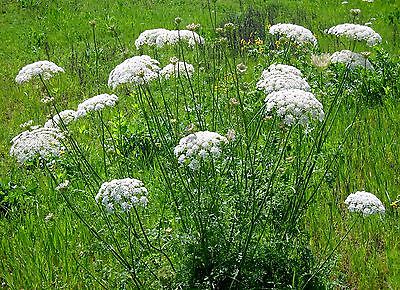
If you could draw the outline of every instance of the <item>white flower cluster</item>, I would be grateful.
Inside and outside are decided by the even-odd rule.
[[[155,46],[156,45],[156,41],[159,36],[165,34],[167,34],[169,30],[161,28],[157,28],[159,29],[153,29],[147,30],[141,33],[137,39],[136,38],[135,43],[136,49],[141,49],[139,48],[145,45],[151,46]]]
[[[130,210],[133,206],[139,205],[144,207],[147,206],[148,200],[147,196],[148,192],[142,181],[136,179],[128,178],[123,179],[115,179],[108,182],[104,182],[101,186],[98,193],[95,198],[96,202],[101,202],[106,207],[107,211],[112,212],[117,209],[117,205],[122,211],[126,212]]]
[[[72,110],[64,110],[55,115],[51,118],[45,122],[44,127],[47,128],[60,128],[62,124],[67,125],[76,119],[76,111]]]
[[[64,72],[64,69],[49,61],[39,61],[34,63],[27,65],[21,69],[15,79],[16,82],[20,84],[27,82],[33,78],[33,77],[40,76],[44,79],[48,79],[52,77],[53,75],[54,74],[60,72]]]
[[[184,76],[188,78],[191,78],[194,72],[194,68],[191,64],[184,62],[180,62],[180,61],[175,63],[171,63],[167,65],[161,70],[160,75],[166,79],[170,79],[171,77],[175,77]]]
[[[341,63],[346,64],[349,68],[353,69],[359,66],[368,69],[373,70],[373,66],[372,65],[366,57],[361,54],[357,53],[347,50],[344,50],[333,53],[330,58],[331,63]]]
[[[267,112],[271,112],[273,109],[282,118],[285,124],[289,125],[289,126],[297,122],[304,126],[308,126],[310,119],[315,119],[321,121],[324,119],[324,113],[322,104],[318,101],[312,93],[297,89],[288,89],[270,93],[265,99]]]
[[[366,41],[367,45],[372,46],[382,42],[382,39],[380,35],[374,31],[371,27],[363,25],[346,23],[342,24],[329,28],[327,31],[328,34],[331,34],[339,37],[340,36],[346,37],[352,40],[362,41]]]
[[[178,30],[156,29],[150,29],[152,30],[147,30],[141,33],[135,41],[135,45],[137,49],[144,45],[162,47],[165,45],[174,45],[181,41],[187,43],[191,48],[197,44],[204,44],[204,38],[200,36],[195,32],[190,30]]]
[[[362,191],[358,191],[352,194],[351,194],[346,198],[345,203],[348,207],[349,211],[354,212],[359,212],[365,215],[369,215],[377,213],[381,214],[385,213],[385,208],[380,200],[373,194],[368,192]]]
[[[205,131],[201,131],[189,135],[180,139],[179,145],[175,146],[174,153],[177,158],[178,158],[178,162],[182,164],[185,163],[193,170],[197,170],[200,164],[199,161],[200,159],[213,158],[217,158],[221,153],[221,143],[228,143],[227,138],[215,132]]]
[[[60,141],[63,137],[63,135],[58,129],[54,128],[47,128],[41,127],[30,131],[28,130],[21,133],[15,137],[11,140],[12,145],[10,151],[10,155],[16,157],[19,163],[23,164],[27,162],[31,161],[37,157],[40,157],[44,159],[48,159],[54,157],[59,156],[61,151],[64,149]]]
[[[313,34],[310,30],[304,27],[298,25],[292,24],[277,24],[272,26],[271,26],[269,30],[269,33],[273,35],[282,35],[300,45],[308,43],[311,43],[315,45],[317,44],[317,40]]]
[[[265,92],[265,94],[269,94],[275,91],[279,91],[285,89],[300,89],[305,91],[309,91],[310,87],[306,80],[301,77],[302,75],[301,71],[296,68],[292,66],[279,64],[273,64],[267,69],[263,71],[260,80],[256,83],[257,89],[261,90]]]
[[[143,55],[139,56],[135,56],[126,60],[120,64],[115,67],[111,72],[109,76],[108,82],[108,86],[114,89],[119,85],[127,83],[143,84],[151,81],[157,78],[159,70],[160,70],[158,61],[153,59],[147,55]]]
[[[104,107],[109,106],[111,107],[115,105],[118,100],[117,96],[113,94],[112,95],[106,94],[101,94],[90,98],[79,104],[77,110],[75,114],[75,118],[79,118],[87,115],[89,112],[94,111],[102,110]]]

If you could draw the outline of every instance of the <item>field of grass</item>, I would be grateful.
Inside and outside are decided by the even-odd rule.
[[[193,82],[172,83],[161,92],[154,86],[155,98],[173,100],[178,95],[194,97],[204,109],[204,130],[220,130],[221,134],[234,125],[239,137],[259,129],[241,124],[266,97],[254,87],[262,71],[274,62],[290,64],[300,69],[327,113],[330,104],[338,102],[327,124],[331,126],[323,150],[311,158],[316,160],[310,187],[304,190],[305,197],[317,187],[317,193],[294,226],[294,249],[267,243],[255,256],[282,262],[276,268],[275,276],[292,261],[306,263],[300,278],[293,274],[293,288],[305,286],[304,281],[314,274],[319,282],[308,287],[343,289],[400,289],[400,225],[399,221],[400,191],[400,124],[399,43],[400,9],[395,0],[369,2],[350,0],[347,5],[337,1],[231,1],[144,0],[134,1],[79,1],[73,0],[51,1],[32,0],[10,1],[3,0],[0,9],[0,77],[2,85],[0,99],[0,289],[75,289],[88,288],[130,289],[189,288],[188,278],[203,275],[201,266],[191,268],[183,240],[191,238],[179,232],[184,228],[176,216],[180,209],[170,210],[173,200],[162,181],[164,174],[174,179],[173,170],[160,144],[151,147],[138,89],[125,88],[114,92],[121,98],[118,107],[96,114],[74,126],[73,130],[103,180],[140,176],[150,193],[149,207],[139,213],[146,220],[143,241],[158,242],[169,251],[173,263],[181,263],[176,273],[171,270],[165,257],[146,248],[134,264],[145,273],[137,279],[144,281],[142,287],[136,286],[129,271],[115,257],[106,244],[117,244],[128,258],[133,256],[123,249],[140,249],[140,241],[132,247],[130,233],[117,217],[110,217],[98,208],[93,198],[97,191],[95,178],[74,164],[73,155],[47,172],[39,163],[21,167],[9,154],[11,139],[23,131],[19,125],[31,119],[34,125],[43,124],[54,112],[51,107],[41,103],[45,90],[38,81],[20,85],[13,80],[23,66],[41,60],[49,60],[64,68],[66,72],[52,79],[49,86],[60,109],[74,108],[84,100],[99,94],[113,92],[106,84],[110,71],[127,58],[141,54],[135,49],[134,41],[142,31],[154,28],[175,29],[175,17],[182,18],[181,29],[191,23],[201,23],[199,33],[207,43],[218,43],[218,34],[213,29],[231,21],[242,30],[227,40],[226,50],[220,50],[218,45],[210,45],[205,51],[185,50],[188,60],[205,69],[198,74]],[[345,68],[319,69],[312,65],[310,51],[293,48],[286,54],[276,54],[278,43],[265,33],[270,25],[278,23],[294,23],[309,28],[317,37],[319,45],[312,53],[331,52],[349,47],[324,34],[324,30],[336,24],[354,21],[361,24],[372,21],[372,26],[382,37],[383,41],[376,49],[357,44],[356,51],[370,50],[376,72],[367,72],[361,69],[347,74]],[[274,158],[283,152],[284,165],[277,167],[276,192],[283,192],[267,204],[271,209],[260,218],[270,219],[277,223],[267,227],[265,237],[273,239],[286,208],[282,201],[297,202],[288,183],[308,177],[299,170],[313,143],[319,138],[317,129],[304,136],[298,131],[281,128],[273,121],[260,125],[274,136],[260,134],[261,144],[274,140],[264,158]],[[374,193],[386,206],[386,214],[367,217],[349,214],[344,201],[349,194],[361,190]],[[122,134],[130,140],[122,142],[125,152],[103,164],[104,134],[103,119],[114,135]],[[147,48],[143,52],[167,65],[171,56],[184,54],[184,50],[169,48],[159,50]],[[237,259],[226,255],[228,262],[219,268],[231,273],[232,284],[204,282],[210,289],[241,288],[235,281],[235,268],[231,269],[229,259]],[[215,240],[224,240],[222,229],[209,239],[216,252],[211,255],[216,262],[224,263],[224,258],[212,256],[224,252]],[[63,194],[55,190],[56,183],[51,176],[59,182],[70,177],[72,189]],[[228,203],[232,201],[227,193],[237,185],[228,183],[216,197]],[[174,130],[175,138],[184,136],[189,122],[182,121]],[[244,96],[245,109],[230,106],[235,95]],[[238,63],[244,63],[248,68],[243,76],[233,73]],[[171,167],[171,172],[164,172],[159,162],[163,157]],[[230,222],[231,212],[227,209],[221,216],[221,223]],[[247,38],[242,50],[229,41],[240,41],[242,37]],[[356,18],[349,13],[350,8],[361,8],[361,14]],[[280,284],[270,281],[266,288],[280,288]],[[91,230],[96,229],[104,239],[101,243]],[[195,107],[188,118],[197,119]],[[232,145],[232,152],[247,155]],[[222,184],[211,169],[209,175]],[[269,171],[260,167],[250,173]],[[209,191],[217,189],[215,184],[208,184]],[[266,266],[257,260],[257,264],[252,269]],[[156,272],[147,272],[147,266],[154,267]],[[225,210],[226,203],[221,201],[221,211]],[[242,151],[257,149],[257,144]],[[187,114],[177,109],[177,116]],[[211,275],[218,282],[218,272]],[[205,204],[217,202],[204,199]]]

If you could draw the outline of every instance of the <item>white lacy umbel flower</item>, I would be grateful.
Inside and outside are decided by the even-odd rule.
[[[147,55],[143,55],[139,56],[135,56],[126,60],[120,64],[115,67],[111,72],[109,76],[108,82],[108,86],[114,89],[118,86],[126,83],[143,84],[148,83],[158,77],[158,73],[160,69],[158,61],[153,59]]]
[[[282,118],[284,123],[289,126],[298,122],[300,124],[307,127],[311,120],[315,119],[321,121],[324,119],[324,113],[322,104],[318,101],[312,93],[297,89],[292,89],[288,90],[283,90],[271,93],[265,99],[267,112],[276,111],[277,115]]]
[[[64,72],[64,69],[49,61],[40,61],[27,65],[21,69],[15,79],[16,82],[20,84],[27,82],[33,78],[33,77],[40,76],[44,79],[48,79],[52,77],[55,73],[62,72]]]
[[[160,74],[163,78],[168,79],[172,77],[176,77],[183,76],[190,78],[191,78],[194,72],[194,68],[191,64],[184,62],[176,62],[175,64],[171,63],[167,65],[161,70]]]
[[[293,66],[282,64],[271,64],[267,69],[263,71],[263,74],[266,73],[274,71],[276,72],[277,71],[283,73],[293,74],[300,77],[302,76],[302,72],[300,70]]]
[[[304,27],[298,25],[292,24],[277,24],[272,26],[271,26],[269,30],[269,33],[273,35],[283,36],[297,43],[298,44],[303,45],[301,44],[311,43],[315,45],[317,44],[317,40],[313,34],[310,30]]]
[[[333,35],[340,37],[344,37],[348,38],[352,40],[361,41],[366,41],[367,45],[372,46],[382,42],[382,39],[380,35],[374,31],[371,27],[363,25],[346,23],[331,27],[327,31],[327,33]]]
[[[61,141],[60,141],[63,137],[62,133],[56,128],[47,128],[41,127],[30,131],[28,130],[21,133],[15,137],[11,140],[12,145],[10,151],[10,155],[16,157],[19,163],[23,164],[27,162],[31,161],[38,157],[42,158],[46,160],[59,156],[63,148]]]
[[[228,139],[215,132],[205,131],[200,131],[181,138],[179,145],[175,146],[174,153],[177,158],[178,158],[178,162],[182,164],[184,163],[188,165],[192,170],[197,170],[199,166],[199,160],[209,158],[216,158],[220,156],[221,152],[221,143],[224,144],[228,143]]]
[[[194,47],[197,44],[204,44],[204,38],[198,35],[196,32],[188,30],[172,30],[165,34],[161,34],[157,37],[156,41],[156,45],[159,47],[163,47],[165,45],[174,45],[178,43],[178,42],[182,42],[187,43],[190,47]]]
[[[346,198],[345,203],[347,205],[350,212],[359,212],[365,215],[369,215],[377,213],[381,214],[385,213],[385,208],[380,200],[373,194],[368,192],[362,191],[358,191],[351,194]]]
[[[309,91],[310,87],[306,80],[299,76],[292,73],[285,73],[278,70],[269,71],[265,70],[256,85],[257,89],[264,91],[265,94],[269,94],[276,91],[291,89],[299,89],[305,91]]]
[[[372,65],[366,57],[361,54],[357,53],[347,50],[343,50],[333,53],[330,58],[332,64],[333,63],[341,63],[346,64],[349,68],[353,69],[359,66],[368,69],[373,70],[373,66]]]
[[[98,193],[95,198],[96,202],[100,202],[106,207],[107,211],[112,212],[116,210],[121,210],[125,212],[129,211],[132,207],[138,205],[143,207],[147,206],[148,200],[147,196],[148,192],[142,181],[136,179],[128,178],[123,179],[115,179],[108,182],[104,182],[101,186]]]
[[[75,115],[77,119],[78,118],[85,116],[90,112],[93,111],[98,111],[103,109],[104,107],[109,106],[111,107],[115,105],[118,100],[117,96],[113,94],[112,95],[106,94],[101,94],[86,100],[80,104],[79,104]]]
[[[54,128],[58,128],[62,127],[62,124],[67,125],[76,119],[76,111],[72,110],[64,110],[53,116],[53,117],[46,121],[46,122],[44,125],[44,127],[48,128],[52,127]]]
[[[155,29],[147,30],[141,33],[137,39],[135,41],[135,45],[137,49],[139,49],[143,46],[146,45],[150,46],[154,46],[156,45],[156,41],[159,36],[166,34],[170,31],[169,30],[161,28],[157,28],[159,29]]]

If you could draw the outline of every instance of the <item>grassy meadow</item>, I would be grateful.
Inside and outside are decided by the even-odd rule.
[[[27,0],[13,1],[2,0],[0,22],[0,107],[0,289],[288,289],[400,289],[400,226],[399,219],[400,193],[400,63],[400,9],[395,0],[370,2],[351,0],[346,5],[338,1],[235,1],[231,0],[199,1],[178,0],[56,1]],[[263,70],[273,63],[293,65],[299,69],[324,108],[325,120],[306,133],[300,125],[282,126],[279,117],[262,115],[265,94],[255,88]],[[114,93],[120,98],[117,105],[89,115],[70,126],[65,151],[56,163],[31,162],[22,166],[10,155],[11,139],[25,130],[19,126],[31,119],[35,125],[42,125],[58,110],[73,109],[86,99],[104,93]],[[123,86],[113,90],[107,84],[110,72],[127,58],[145,53],[165,66],[173,56],[193,64],[196,70],[191,81],[182,77],[146,86]],[[173,150],[179,139],[193,132],[210,130],[225,135],[233,127],[236,134],[222,152],[234,157],[202,164],[198,175],[174,160]],[[149,192],[149,204],[129,215],[110,215],[94,198],[102,182],[127,177],[142,179]],[[198,32],[205,40],[205,47],[135,48],[135,41],[141,32],[152,28],[183,29],[190,23],[200,23]],[[358,52],[367,51],[375,70],[350,70],[340,65],[321,68],[314,66],[310,55],[350,48]],[[374,47],[337,40],[323,32],[330,27],[347,21],[361,24],[372,22],[371,27],[382,36],[382,43]],[[318,46],[304,48],[279,41],[268,33],[268,27],[278,23],[294,23],[310,29],[318,40]],[[375,194],[385,206],[386,214],[366,216],[349,213],[344,201],[349,194],[361,190]],[[26,65],[41,60],[51,60],[66,71],[45,82],[33,81],[20,85],[14,81],[19,70]],[[54,106],[41,102],[48,89],[54,97]],[[217,29],[227,23],[234,23],[235,29],[218,34]],[[57,185],[67,179],[71,182],[67,190],[56,190]],[[236,72],[239,63],[246,64],[245,72]],[[356,17],[349,12],[358,7],[362,12]]]

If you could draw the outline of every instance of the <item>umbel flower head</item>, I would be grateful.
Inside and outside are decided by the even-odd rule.
[[[46,121],[46,124],[45,122],[44,127],[49,128],[58,128],[62,127],[62,124],[67,125],[76,119],[76,111],[72,110],[64,110],[53,116],[53,117]]]
[[[300,45],[310,43],[314,45],[315,45],[317,44],[317,40],[310,30],[304,27],[298,25],[292,24],[277,24],[270,27],[269,32],[270,34],[275,35],[283,36]]]
[[[121,210],[127,212],[135,206],[141,206],[146,207],[148,202],[148,197],[147,199],[148,192],[142,181],[136,179],[128,178],[123,179],[115,179],[108,182],[104,182],[101,186],[98,193],[95,198],[96,202],[100,202],[106,207],[107,211],[112,212],[116,210]]]
[[[274,110],[278,116],[282,118],[284,123],[289,126],[298,122],[300,124],[307,127],[312,119],[322,121],[324,118],[324,113],[322,104],[318,101],[312,93],[297,89],[290,89],[288,90],[282,90],[275,92],[273,92],[267,96],[265,100],[266,104],[266,111],[270,112]]]
[[[10,155],[16,157],[19,163],[23,164],[26,162],[32,161],[36,158],[41,158],[47,160],[59,156],[63,148],[60,140],[64,137],[61,131],[56,128],[47,128],[41,127],[30,131],[28,130],[21,133],[15,137],[11,140],[12,145],[10,151]]]
[[[327,33],[339,37],[345,37],[351,40],[361,41],[365,41],[369,46],[373,46],[377,44],[382,42],[382,39],[380,35],[374,31],[371,27],[363,25],[346,23],[344,24],[340,24],[332,27],[327,30]]]
[[[98,111],[103,109],[104,107],[109,106],[111,107],[115,105],[118,100],[117,96],[113,94],[112,95],[106,94],[101,94],[96,96],[95,96],[86,100],[80,104],[79,104],[75,115],[77,119],[78,118],[85,116],[90,112],[93,111]]]
[[[139,49],[143,46],[146,45],[150,46],[154,46],[156,45],[156,41],[158,37],[164,34],[167,34],[169,30],[161,28],[157,28],[159,29],[144,30],[146,31],[142,32],[139,36],[135,41],[135,45],[137,49]]]
[[[211,158],[213,159],[219,157],[221,153],[221,145],[228,142],[227,138],[215,132],[205,131],[200,131],[182,138],[177,146],[175,147],[174,152],[175,156],[178,158],[178,162],[182,164],[186,164],[193,170],[197,170],[200,164],[198,160],[204,159]]]
[[[292,66],[279,64],[273,64],[267,69],[263,71],[259,81],[256,83],[257,89],[264,91],[267,95],[275,91],[285,90],[290,89],[300,89],[305,91],[309,91],[310,87],[306,80],[301,77],[302,74],[300,70]]]
[[[20,84],[30,81],[33,77],[41,76],[43,79],[47,79],[51,78],[55,74],[59,72],[64,72],[64,69],[49,61],[39,61],[34,63],[27,65],[21,69],[15,79],[16,82]]]
[[[345,203],[347,205],[350,212],[359,212],[365,215],[369,215],[377,213],[381,214],[385,213],[385,208],[380,200],[373,194],[368,192],[362,191],[358,191],[351,194],[346,198]]]
[[[143,84],[148,83],[154,79],[158,78],[158,73],[160,70],[158,61],[153,59],[147,55],[142,55],[140,56],[135,56],[126,60],[120,64],[115,67],[111,72],[109,76],[108,82],[108,86],[114,89],[118,86],[126,83]]]
[[[364,55],[347,50],[344,50],[333,53],[330,58],[331,63],[341,63],[346,64],[349,68],[353,69],[357,67],[364,67],[362,68],[373,70],[373,66],[372,65],[369,61]]]
[[[175,77],[184,76],[188,78],[191,78],[194,72],[194,66],[188,63],[184,62],[177,61],[179,62],[171,63],[169,64],[162,69],[160,73],[161,76],[166,79],[170,79],[171,77]]]
[[[187,43],[189,47],[193,47],[197,44],[202,45],[200,44],[204,44],[204,38],[200,36],[196,32],[188,30],[171,30],[166,33],[162,34],[159,35],[156,40],[156,44],[158,47],[162,47],[166,45],[174,45],[180,42]]]

